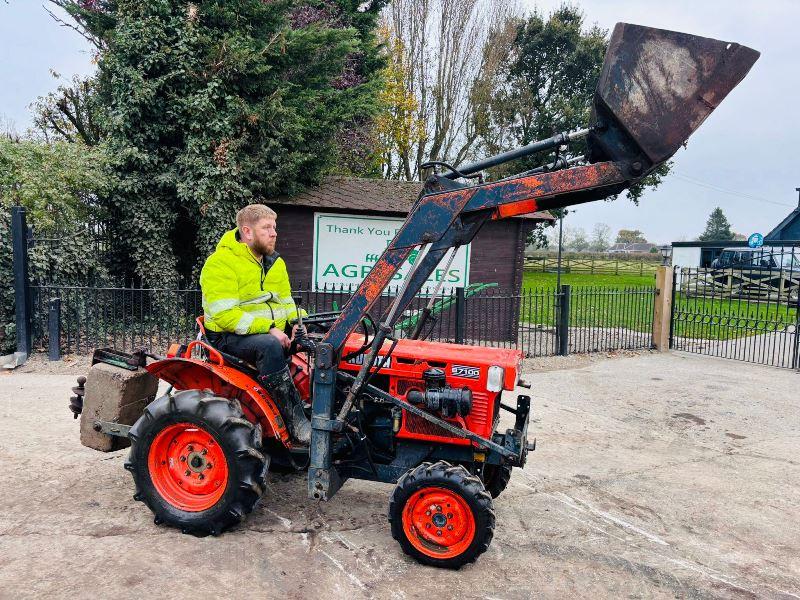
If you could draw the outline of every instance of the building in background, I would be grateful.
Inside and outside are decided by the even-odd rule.
[[[269,199],[266,203],[278,213],[279,235],[277,249],[286,261],[294,287],[314,290],[335,285],[358,285],[402,223],[422,188],[422,183],[341,177],[328,177],[320,186],[310,187],[294,196]],[[549,213],[533,213],[519,217],[487,222],[469,246],[460,250],[447,273],[439,272],[434,276],[444,278],[446,289],[475,283],[496,283],[498,290],[518,294],[522,284],[523,254],[526,238],[537,223],[554,220]],[[434,287],[438,281],[430,280],[430,285]]]

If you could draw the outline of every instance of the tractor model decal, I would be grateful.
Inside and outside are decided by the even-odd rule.
[[[453,364],[451,371],[453,376],[457,377],[473,379],[479,379],[480,375],[480,368],[471,366],[461,365],[457,365]]]

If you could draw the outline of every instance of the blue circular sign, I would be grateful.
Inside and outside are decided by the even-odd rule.
[[[749,236],[748,241],[748,246],[752,248],[757,248],[762,246],[764,241],[763,235],[759,233],[754,233]]]

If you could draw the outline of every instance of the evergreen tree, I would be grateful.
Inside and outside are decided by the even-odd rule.
[[[726,241],[734,239],[734,234],[731,230],[730,225],[728,221],[720,207],[716,207],[709,216],[705,230],[698,238],[699,241]]]
[[[335,142],[377,111],[379,57],[373,31],[381,2],[361,3],[351,0],[270,0],[197,0],[108,1],[58,0],[98,48],[97,95],[102,108],[101,127],[114,184],[107,200],[112,217],[117,263],[126,276],[147,284],[169,287],[189,283],[223,231],[231,226],[236,211],[247,203],[296,191],[301,185],[318,181],[341,157]]]

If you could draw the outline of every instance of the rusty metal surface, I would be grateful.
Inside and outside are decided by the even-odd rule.
[[[336,351],[340,350],[349,334],[353,332],[359,323],[375,302],[378,297],[390,283],[395,274],[400,268],[411,253],[411,247],[397,249],[390,245],[385,251],[344,307],[341,313],[326,335],[323,341],[333,346]]]
[[[622,23],[618,23],[614,29],[596,90],[595,104],[604,105],[655,166],[666,160],[679,148],[736,85],[743,79],[760,55],[756,50],[738,44],[676,32]],[[601,107],[595,109],[595,115],[604,112]]]
[[[574,203],[570,201],[569,194],[595,191],[598,199],[608,195],[604,188],[621,183],[625,180],[614,163],[604,162],[557,171],[526,176],[474,187],[474,193],[463,212],[490,209],[496,209],[495,217],[503,218],[517,214],[522,214],[543,208],[540,199],[559,197],[559,201],[548,203],[547,209],[556,206],[568,206]]]

